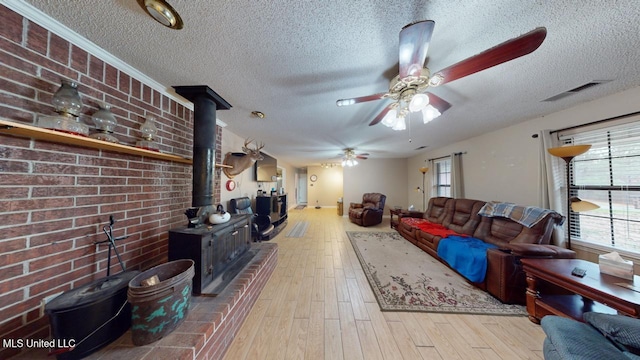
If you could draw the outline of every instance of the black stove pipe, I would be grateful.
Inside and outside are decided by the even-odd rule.
[[[215,159],[216,137],[216,110],[228,110],[232,106],[206,85],[199,86],[174,86],[175,92],[191,101],[194,105],[193,148],[193,172],[192,195],[192,207],[198,207],[213,206],[214,200],[214,183]]]

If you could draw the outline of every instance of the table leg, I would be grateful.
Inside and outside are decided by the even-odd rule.
[[[540,296],[537,290],[537,279],[534,277],[527,274],[526,277],[527,286],[526,295],[526,306],[529,320],[537,324],[540,324],[540,319],[536,317],[536,301]]]

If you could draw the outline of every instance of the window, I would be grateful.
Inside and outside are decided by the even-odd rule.
[[[451,158],[446,158],[444,159],[439,159],[434,161],[434,169],[435,167],[434,176],[435,176],[434,183],[434,192],[436,196],[440,196],[451,197]]]
[[[570,163],[570,195],[598,204],[601,208],[587,212],[573,213],[570,220],[570,228],[572,239],[578,239],[585,242],[640,253],[640,121],[592,130],[573,130],[572,134],[560,134],[560,143],[592,144],[591,149],[586,153],[577,157]]]

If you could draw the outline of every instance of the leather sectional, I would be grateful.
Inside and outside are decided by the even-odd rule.
[[[437,251],[438,244],[442,237],[421,229],[415,225],[415,221],[403,220],[408,217],[420,217],[432,224],[438,224],[457,233],[473,237],[498,247],[487,250],[487,272],[483,283],[472,283],[505,303],[525,304],[526,280],[519,259],[524,257],[539,258],[575,258],[575,252],[549,244],[554,226],[562,223],[563,217],[555,212],[550,212],[531,227],[524,226],[508,217],[494,216],[481,216],[479,212],[487,202],[469,199],[456,199],[445,197],[435,197],[430,199],[427,209],[423,214],[413,212],[400,216],[397,231],[406,239],[435,258],[448,265],[439,258]],[[516,207],[518,211],[525,207]]]

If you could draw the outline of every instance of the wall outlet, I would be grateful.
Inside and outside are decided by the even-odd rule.
[[[64,293],[62,292],[58,292],[60,293],[53,294],[45,297],[41,300],[40,309],[40,317],[43,317],[45,313],[45,308],[46,304],[47,304],[55,298],[60,295]]]

